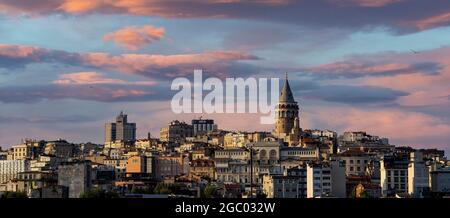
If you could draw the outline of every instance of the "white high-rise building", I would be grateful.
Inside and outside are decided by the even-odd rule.
[[[396,155],[392,156],[384,156],[380,161],[380,183],[382,190],[382,196],[386,197],[389,196],[394,196],[397,194],[406,194],[408,191],[408,170],[409,160],[407,156],[403,155]]]
[[[307,198],[330,197],[335,197],[346,198],[346,189],[345,168],[345,164],[341,161],[334,160],[329,162],[316,164],[308,164],[307,169]]]
[[[426,166],[423,160],[423,156],[421,152],[412,152],[410,155],[410,162],[408,168],[408,194],[415,198],[419,198],[424,197],[424,193],[428,193],[430,189],[429,180],[429,167]]]
[[[13,179],[17,178],[18,173],[26,171],[30,170],[29,169],[29,161],[27,160],[0,160],[0,183],[5,183]]]

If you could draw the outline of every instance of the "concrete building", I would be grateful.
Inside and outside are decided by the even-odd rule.
[[[79,198],[81,194],[87,191],[92,187],[91,166],[91,161],[78,161],[76,162],[64,162],[59,166],[58,171],[58,185],[68,187],[69,191],[69,198]]]
[[[253,158],[253,160],[257,161],[260,165],[264,164],[265,165],[271,165],[279,163],[280,157],[280,149],[283,145],[281,142],[277,141],[263,141],[261,142],[252,142],[247,144],[246,147],[251,149],[255,152]]]
[[[282,147],[280,150],[280,158],[282,161],[291,160],[312,161],[320,160],[319,159],[319,148],[317,147],[308,148],[298,147]]]
[[[324,196],[331,195],[331,168],[328,166],[324,164],[308,164],[307,169],[307,196],[308,198],[312,198]]]
[[[347,150],[355,150],[357,149],[372,153],[383,153],[387,154],[391,153],[395,150],[395,146],[389,144],[388,138],[381,138],[378,136],[374,136],[370,135],[365,132],[346,132],[338,138],[338,153],[341,153]]]
[[[224,148],[227,149],[234,149],[244,147],[248,142],[249,144],[250,140],[248,137],[248,134],[240,132],[236,132],[238,133],[227,133],[224,137]]]
[[[57,174],[53,172],[38,172],[29,171],[25,172],[22,172],[18,173],[17,181],[18,183],[18,191],[27,193],[28,196],[31,196],[33,190],[36,189],[41,189],[47,187],[53,187],[57,185]]]
[[[117,180],[122,179],[124,176],[125,178],[127,163],[128,165],[128,159],[114,158],[106,158],[108,159],[104,159],[103,164],[114,168],[115,170],[115,175]]]
[[[381,188],[379,182],[378,183],[372,182],[370,176],[362,176],[348,175],[350,176],[346,176],[346,188],[347,194],[346,192],[347,197],[356,198],[377,198],[381,197]]]
[[[190,177],[194,177],[193,176],[208,178],[213,179],[217,178],[214,176],[216,175],[215,170],[214,162],[213,160],[201,159],[197,159],[192,161],[191,160],[189,173]]]
[[[31,159],[33,155],[33,149],[32,147],[27,145],[28,144],[23,144],[19,145],[16,145],[12,146],[12,152],[13,160],[20,160]]]
[[[114,123],[106,123],[105,126],[105,147],[108,147],[108,145],[116,141],[124,141],[124,142],[137,140],[136,139],[136,124],[134,123],[128,123],[127,115],[122,112],[116,117],[116,122]]]
[[[53,141],[49,141],[45,144],[44,153],[44,154],[64,158],[68,158],[74,156],[75,151],[75,147],[73,144],[69,143],[65,140],[61,139]]]
[[[216,124],[214,124],[214,120],[210,119],[203,119],[199,118],[201,119],[196,119],[192,120],[193,131],[193,135],[195,136],[197,135],[201,135],[212,132],[217,130],[218,128]]]
[[[28,171],[29,169],[29,161],[27,160],[0,160],[0,184],[5,183],[14,179],[17,179],[19,173],[21,172]]]
[[[193,126],[185,123],[186,122],[181,122],[177,120],[175,120],[170,123],[168,127],[161,128],[160,133],[160,140],[163,142],[176,143],[180,143],[184,142],[186,137],[192,137],[194,134]]]
[[[380,181],[382,192],[383,197],[395,196],[397,194],[408,194],[408,174],[409,158],[409,154],[398,154],[394,154],[389,156],[385,156],[381,158],[380,163]]]
[[[46,142],[42,140],[38,141],[39,140],[28,139],[24,139],[26,140],[22,140],[22,144],[12,146],[9,153],[7,158],[5,159],[12,160],[18,160],[31,159],[35,158],[38,154],[42,153],[44,146]]]
[[[449,196],[450,196],[450,167],[446,166],[448,167],[441,167],[434,169],[430,172],[430,180],[431,190],[433,194],[433,195],[440,196],[444,195]]]
[[[334,160],[334,161],[318,163],[311,163],[307,165],[307,197],[309,198],[332,197],[346,198],[346,187],[345,168],[345,164],[341,161]]]
[[[189,173],[189,161],[188,157],[181,154],[177,155],[171,156],[160,156],[156,157],[155,168],[155,178],[158,179],[162,179],[166,177],[170,177],[169,178],[182,175],[188,175]]]
[[[414,152],[410,154],[410,162],[408,166],[408,193],[411,197],[418,198],[422,198],[426,196],[430,193],[429,176],[429,167],[425,165],[422,153],[420,152]]]
[[[374,159],[374,155],[371,155],[363,151],[354,149],[355,150],[347,150],[337,155],[337,157],[345,162],[346,170],[346,175],[349,176],[362,176],[366,175],[366,170],[369,165],[370,161]]]
[[[216,180],[219,182],[228,183],[226,184],[235,183],[245,186],[250,185],[252,179],[254,184],[261,184],[262,180],[259,176],[260,170],[259,166],[255,164],[253,166],[253,176],[251,176],[251,169],[252,165],[248,161],[228,159],[215,159],[216,175]]]
[[[126,173],[129,174],[141,174],[146,173],[146,157],[139,155],[135,156],[133,156],[128,158],[128,162],[126,166]]]
[[[224,159],[241,160],[248,161],[250,157],[250,152],[246,150],[241,148],[242,149],[234,149],[216,150],[215,152],[215,156],[214,154],[215,159]]]
[[[301,167],[294,168],[286,169],[283,175],[263,175],[263,193],[266,194],[267,198],[306,198],[307,194],[307,188],[306,186],[307,182],[306,169]]]
[[[30,171],[52,171],[56,170],[59,164],[63,158],[57,157],[50,155],[43,155],[45,154],[41,155],[37,158],[32,160],[30,160]]]

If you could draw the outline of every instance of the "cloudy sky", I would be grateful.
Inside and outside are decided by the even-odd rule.
[[[303,128],[331,129],[339,132],[361,130],[389,138],[393,144],[417,147],[433,147],[450,150],[450,0],[425,1],[421,0],[197,0],[189,1],[133,0],[0,0],[0,145],[4,147],[19,143],[22,138],[50,139],[63,138],[76,142],[103,142],[103,123],[110,121],[123,109],[129,116],[129,120],[138,123],[138,136],[143,137],[149,131],[156,136],[160,128],[173,119],[189,120],[199,114],[173,115],[170,109],[170,101],[173,95],[169,88],[174,77],[191,75],[194,69],[202,68],[211,76],[223,78],[228,76],[255,77],[267,76],[283,78],[288,71],[295,97],[301,107],[301,124]],[[256,114],[217,114],[204,116],[214,118],[221,128],[239,130],[272,130],[272,125],[258,125],[260,116]]]

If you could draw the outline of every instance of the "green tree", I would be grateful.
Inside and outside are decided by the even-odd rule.
[[[171,192],[170,188],[169,190],[169,185],[167,184],[162,183],[158,183],[154,189],[154,193],[159,194],[170,194]]]
[[[208,198],[214,198],[219,197],[219,194],[216,186],[214,185],[210,185],[206,186],[203,192],[203,197]]]
[[[154,190],[149,187],[142,188],[138,187],[133,187],[131,191],[132,194],[153,194]]]
[[[2,198],[27,198],[27,194],[24,192],[12,192],[8,191],[4,193],[1,197]]]
[[[93,188],[95,189],[91,189],[81,194],[80,198],[119,198],[119,195],[114,191],[108,192],[104,190],[97,188]]]

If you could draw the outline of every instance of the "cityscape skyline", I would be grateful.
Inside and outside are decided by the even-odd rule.
[[[300,114],[298,104],[289,84],[288,76],[287,72],[282,87],[281,85],[279,97],[280,103],[287,102],[285,103],[297,105],[297,111],[292,111],[292,113],[297,115],[287,119],[290,121],[282,121],[288,123],[282,123],[274,122],[275,126],[272,126],[270,130],[263,130],[259,129],[251,130],[228,129],[218,128],[216,123],[214,129],[222,131],[227,131],[237,133],[249,133],[264,132],[272,134],[279,138],[283,138],[283,141],[289,144],[291,140],[300,140],[300,135],[294,136],[291,135],[291,128],[299,128],[299,131],[294,134],[301,134],[302,130],[313,131],[335,131],[331,129],[309,128],[300,127],[300,119],[294,119],[295,117],[300,118]],[[138,137],[136,123],[127,123],[128,113],[127,115],[122,109],[116,119],[117,123],[105,122],[103,140],[98,142],[88,140],[71,143],[89,143],[104,144],[104,146],[112,146],[116,140],[119,142],[133,141],[143,139],[150,139],[149,137],[156,139],[162,139],[162,132],[165,127],[160,127],[156,135],[151,132],[145,132],[142,137]],[[207,117],[205,113],[190,113],[196,115],[191,119],[193,123],[197,123],[203,119],[205,121],[212,121],[214,125],[214,120]],[[337,132],[338,136],[343,136],[347,133],[352,133],[361,132],[370,136],[372,133],[365,130],[348,130],[341,133]],[[426,146],[415,146],[396,144],[389,141],[390,144],[399,147],[411,147],[415,149],[424,149],[429,148]],[[50,139],[37,138],[28,138],[26,137],[21,139],[20,144],[26,142],[27,140],[36,141],[42,140],[46,141]],[[182,119],[173,119],[166,123],[170,126],[174,122],[178,122],[185,123],[186,120]],[[449,148],[444,147],[445,156],[450,153]],[[278,113],[279,113],[281,117],[281,112],[277,112],[273,120],[279,120]],[[65,140],[65,138],[60,138],[49,138],[52,140]],[[127,138],[123,140],[121,134],[126,134]],[[2,147],[7,149],[19,143],[8,146]],[[182,113],[177,116],[183,117],[187,113]],[[387,137],[374,135],[376,137],[380,137],[389,140]],[[243,116],[248,116],[250,113],[244,113]],[[121,126],[122,130],[115,130]],[[432,149],[436,149],[436,147],[430,147]],[[277,110],[281,109],[278,105]],[[123,122],[126,127],[122,126]]]
[[[153,131],[149,131],[138,128],[140,122],[135,123],[136,127],[135,128],[136,139],[143,139],[147,138],[149,133],[154,138],[160,138],[160,129],[173,121],[177,121],[184,122],[199,119],[203,119],[207,120],[213,117],[217,117],[212,114],[197,114],[193,113],[188,115],[184,114],[180,114],[176,115],[172,120],[168,120],[166,123],[159,127],[154,127],[158,129],[153,129]],[[104,142],[105,133],[103,128],[105,124],[109,124],[110,121],[112,121],[112,117],[100,126],[98,131],[101,132],[100,138],[95,140],[88,139],[83,137],[79,140],[72,140],[69,134],[69,138],[60,137],[56,136],[47,138],[27,137],[27,136],[17,139],[17,142],[3,146],[0,143],[0,148],[7,149],[14,145],[17,145],[24,142],[24,140],[55,140],[64,139],[74,143],[90,143],[103,144]],[[275,130],[273,125],[264,125],[268,128],[262,129],[255,128],[253,129],[244,129],[222,128],[222,124],[221,126],[220,123],[216,123],[221,127],[220,129],[225,131],[236,132],[270,132]],[[450,154],[450,149],[447,145],[443,145],[443,147],[438,147],[419,145],[418,146],[407,144],[396,144],[395,141],[391,141],[390,138],[386,137],[390,140],[390,143],[397,146],[401,146],[412,147],[416,149],[435,148],[444,150],[446,155]],[[378,135],[373,133],[369,130],[361,129],[351,129],[338,132],[332,129],[324,128],[314,128],[302,127],[303,129],[316,130],[325,130],[334,131],[340,135],[346,132],[366,132],[369,134]],[[221,119],[230,119],[226,116],[239,116],[237,117],[255,116],[256,123],[259,118],[257,114],[250,114],[246,113],[244,114],[223,114],[224,117]],[[121,110],[119,115],[125,112]],[[132,122],[135,122],[134,119],[131,119]],[[125,116],[129,116],[129,114],[125,114]],[[386,136],[380,135],[382,137]]]
[[[175,120],[189,121],[202,115],[198,114],[173,115],[170,110],[170,82],[178,76],[190,76],[194,69],[203,68],[207,75],[220,78],[231,77],[283,77],[285,72],[289,72],[292,89],[301,109],[301,127],[311,129],[330,129],[341,134],[346,131],[362,131],[389,138],[392,144],[443,149],[450,153],[450,62],[450,35],[449,2],[437,1],[433,4],[418,0],[389,0],[377,1],[355,0],[307,0],[299,2],[287,0],[225,1],[193,1],[188,4],[180,2],[169,4],[162,1],[89,1],[77,0],[26,2],[0,0],[0,124],[0,146],[6,148],[19,143],[21,138],[50,139],[63,138],[73,142],[102,142],[104,135],[103,125],[120,111],[126,111],[130,120],[137,123],[138,138],[144,138],[148,131],[157,136],[160,128]],[[259,125],[260,114],[208,114],[205,118],[214,119],[221,129],[253,131],[272,131],[273,125]]]
[[[62,139],[54,140],[27,140],[6,150],[0,150],[0,197],[5,198],[209,198],[436,198],[449,196],[450,168],[444,150],[435,149],[416,149],[409,147],[392,145],[387,138],[368,134],[362,131],[346,132],[341,135],[329,130],[313,130],[300,128],[299,104],[295,99],[287,74],[274,111],[275,119],[273,132],[230,132],[219,129],[214,120],[200,117],[190,124],[176,120],[161,129],[159,138],[136,139],[136,124],[128,121],[128,115],[121,111],[114,122],[105,123],[105,144],[82,143],[75,144]],[[203,212],[208,213],[205,205]],[[179,208],[177,212],[185,212]]]

